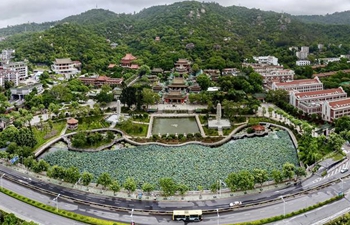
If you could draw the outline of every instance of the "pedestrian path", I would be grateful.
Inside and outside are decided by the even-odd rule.
[[[326,175],[322,177],[320,177],[314,180],[312,183],[316,183],[321,181],[325,179],[327,179],[335,175],[340,173],[341,170],[345,168],[349,168],[350,164],[350,161],[348,160],[344,162],[338,166],[331,169],[327,171],[327,175]]]

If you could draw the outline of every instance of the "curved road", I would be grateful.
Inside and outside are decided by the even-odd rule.
[[[197,208],[204,209],[210,209],[223,208],[227,207],[228,203],[238,199],[222,199],[202,201],[186,202],[161,202],[130,200],[102,196],[61,187],[34,179],[30,180],[25,175],[12,170],[6,167],[0,166],[1,173],[5,172],[8,176],[10,174],[23,183],[27,183],[33,185],[64,195],[93,202],[114,206],[133,208],[140,208],[158,210],[170,210],[182,208],[191,209]],[[283,214],[283,203],[280,201],[269,205],[262,206],[252,209],[238,209],[233,212],[220,213],[220,224],[255,220],[272,216]],[[342,188],[347,191],[350,187],[350,182],[344,181],[333,185],[330,187],[311,194],[286,200],[286,213],[315,204],[335,196]],[[59,207],[71,211],[81,214],[117,221],[126,222],[131,222],[131,218],[129,212],[116,212],[102,209],[99,207],[89,206],[70,201],[59,199]],[[239,200],[246,204],[257,199],[264,200],[277,197],[292,192],[300,191],[308,186],[316,185],[323,182],[314,183],[315,177],[303,182],[303,186],[295,187],[290,187],[282,190],[265,192],[261,194],[241,196]],[[17,193],[47,204],[55,204],[52,202],[53,196],[48,196],[26,188],[3,179],[2,182],[5,188],[12,190]],[[135,211],[132,219],[139,224],[179,224],[179,222],[174,222],[170,220],[170,216],[156,216],[145,213]],[[218,218],[216,214],[214,215],[205,215],[201,224],[216,224]],[[319,215],[323,218],[316,217],[313,213],[308,217],[310,221],[316,218],[315,222],[326,217],[329,210]],[[21,212],[26,212],[26,209],[20,209]],[[340,174],[331,178],[337,178]],[[54,224],[44,222],[43,224]]]

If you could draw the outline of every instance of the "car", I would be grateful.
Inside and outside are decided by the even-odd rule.
[[[342,168],[340,171],[340,173],[346,173],[348,170],[348,168]]]
[[[232,202],[228,205],[231,207],[238,206],[242,204],[242,202],[240,201],[234,201],[236,202]]]

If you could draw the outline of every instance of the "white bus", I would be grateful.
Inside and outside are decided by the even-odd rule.
[[[202,220],[202,210],[174,210],[173,213],[172,220],[177,221],[196,221],[198,222]]]

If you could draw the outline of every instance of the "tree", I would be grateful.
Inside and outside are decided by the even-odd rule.
[[[263,183],[267,181],[268,179],[268,174],[266,170],[258,169],[254,169],[253,172],[254,179],[255,183],[259,183],[261,186],[262,188]]]
[[[67,182],[71,183],[75,183],[79,180],[80,176],[79,168],[71,166],[73,167],[69,167],[65,172],[65,176],[64,180]]]
[[[210,191],[213,193],[217,193],[220,188],[220,185],[218,181],[213,182],[210,186]]]
[[[211,82],[209,77],[205,74],[200,74],[202,75],[197,76],[196,80],[199,85],[201,88],[201,90],[205,91],[209,88],[207,87],[210,87]]]
[[[110,174],[109,174],[105,172],[101,174],[98,178],[96,186],[100,185],[100,184],[102,185],[104,189],[112,183],[112,178],[111,180]]]
[[[295,174],[297,177],[298,180],[299,178],[306,175],[306,173],[305,169],[301,167],[297,167],[295,170]]]
[[[295,172],[295,165],[291,163],[288,162],[284,164],[283,167],[282,172],[283,170],[283,175],[285,178],[292,179],[294,177],[295,173],[294,170]]]
[[[175,182],[172,178],[162,178],[159,180],[159,184],[163,193],[164,196],[170,196],[174,195],[177,190],[177,186]]]
[[[147,75],[151,73],[150,67],[146,65],[142,65],[138,70],[139,77],[140,76]]]
[[[123,185],[123,187],[128,191],[129,195],[130,193],[135,191],[136,189],[136,184],[135,180],[131,177],[128,177],[125,181]]]
[[[229,187],[232,192],[236,191],[238,188],[238,186],[237,186],[239,178],[237,173],[232,172],[232,173],[229,174],[226,180],[226,183],[228,187]]]
[[[179,184],[177,188],[181,196],[184,196],[189,189],[188,186],[187,186],[184,184]]]
[[[119,181],[114,180],[110,185],[110,189],[112,190],[114,195],[115,195],[115,193],[120,191],[121,187],[118,182]]]
[[[146,184],[145,182],[142,186],[143,193],[144,192],[148,193],[148,196],[154,189],[154,185],[151,184],[146,182]]]
[[[199,65],[196,63],[195,62],[192,66],[192,68],[193,74],[197,74],[200,70]]]
[[[84,171],[81,176],[81,181],[84,186],[88,186],[91,182],[93,179],[93,174],[86,171]]]
[[[142,91],[142,100],[145,105],[146,103],[146,106],[147,110],[150,104],[154,104],[155,102],[159,101],[159,95],[153,92],[151,89],[147,88],[143,88]]]
[[[240,171],[237,175],[237,181],[238,179],[237,186],[238,188],[243,191],[249,190],[254,188],[254,177],[249,171],[243,170],[244,171]]]
[[[121,95],[120,99],[121,103],[126,104],[129,109],[132,105],[136,104],[137,100],[135,97],[136,95],[136,91],[137,91],[135,87],[131,86],[123,89]]]
[[[275,183],[279,183],[283,181],[283,173],[282,175],[281,171],[275,169],[271,172],[271,176],[275,182]]]

